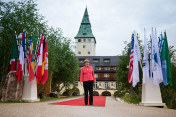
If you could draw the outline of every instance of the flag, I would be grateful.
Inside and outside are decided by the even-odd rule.
[[[162,40],[164,40],[161,53],[161,61],[162,67],[163,77],[163,81],[164,85],[168,85],[168,83],[171,87],[172,86],[172,82],[171,67],[170,59],[169,50],[167,38],[166,32],[164,32],[164,39]]]
[[[163,78],[161,66],[161,62],[159,53],[158,40],[157,42],[158,37],[157,39],[157,33],[155,28],[155,33],[154,35],[153,28],[152,29],[152,37],[151,35],[152,39],[152,54],[151,58],[152,56],[151,60],[152,64],[151,62],[152,67],[152,71],[153,75],[152,74],[153,79],[154,83],[153,81],[154,85],[159,85],[163,80]]]
[[[27,53],[27,58],[26,56],[27,60],[26,58],[27,64],[27,74],[29,74],[30,70],[29,72],[31,61],[31,50],[30,49],[31,43],[32,39],[31,41],[32,36],[31,36],[29,41]]]
[[[10,71],[14,71],[15,69],[15,58],[17,61],[18,55],[18,48],[17,43],[16,36],[14,36],[14,42],[12,51],[11,55],[10,64],[11,64]]]
[[[159,48],[161,63],[162,70],[163,78],[162,86],[166,85],[164,86],[168,85],[167,80],[167,67],[166,63],[165,56],[162,56],[161,58],[161,53],[163,52],[161,51],[166,52],[161,49],[163,48],[163,46],[164,42],[163,44],[164,40],[162,33],[160,34],[161,38]],[[163,59],[163,60],[162,61],[162,59]]]
[[[152,70],[152,54],[153,56],[152,51],[152,38],[150,34],[150,78],[152,78],[152,73],[153,75]]]
[[[42,77],[44,73],[44,67],[46,62],[46,58],[45,53],[46,55],[45,50],[45,39],[43,39],[43,56],[42,69]]]
[[[144,51],[143,64],[143,83],[146,83],[149,77],[149,67],[148,54],[148,48],[147,44],[146,35],[145,28],[144,30]]]
[[[27,68],[29,76],[29,81],[32,81],[34,78],[34,71],[31,64],[32,58],[31,53],[32,55],[31,47],[32,41],[32,37],[31,35],[28,47],[27,56]]]
[[[18,80],[17,80],[19,83],[23,76],[24,65],[25,51],[25,30],[22,35],[20,48],[20,52],[18,62],[17,68],[16,75],[18,78]]]
[[[45,43],[44,54],[44,58],[45,62],[44,67],[44,73],[42,78],[41,83],[44,85],[47,80],[48,76],[48,36],[47,39]]]
[[[132,73],[133,75],[133,62],[134,48],[134,34],[132,34],[131,41],[130,52],[129,65],[128,78],[128,82],[131,83],[132,83],[133,79],[132,75],[133,77]]]
[[[137,36],[136,35],[136,31],[134,34],[134,55],[133,59],[134,57],[133,64],[133,87],[135,87],[139,81],[139,72],[138,63],[141,59],[141,55],[140,50],[138,43]]]
[[[31,74],[29,75],[29,79],[34,80],[34,75],[35,61],[35,33],[33,32],[32,40],[30,49],[31,51],[31,72],[30,70]]]
[[[159,49],[160,57],[161,55],[162,49],[164,40],[163,37],[162,32],[160,35],[160,40]]]
[[[37,84],[41,84],[40,83],[42,76],[42,68],[43,54],[43,33],[42,33],[39,46],[37,54],[37,71],[36,72]]]

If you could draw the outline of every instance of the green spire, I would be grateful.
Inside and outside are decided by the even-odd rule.
[[[87,7],[86,7],[83,17],[80,27],[78,33],[75,38],[87,37],[91,37],[95,38],[93,34],[92,35],[91,25],[89,19],[88,10],[87,12]]]

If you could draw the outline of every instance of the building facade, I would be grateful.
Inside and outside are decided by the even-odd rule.
[[[94,71],[94,74],[96,79],[96,83],[94,83],[94,92],[98,93],[98,95],[104,95],[113,96],[115,91],[119,88],[120,88],[120,84],[117,84],[115,79],[116,69],[117,71],[116,66],[120,61],[120,60],[119,56],[77,56],[77,61],[78,59],[80,70],[84,65],[84,60],[87,59],[89,60],[89,65],[93,67]],[[80,92],[81,95],[82,93],[83,95],[84,91],[82,86],[80,86],[80,82],[78,79],[77,87],[79,88]]]

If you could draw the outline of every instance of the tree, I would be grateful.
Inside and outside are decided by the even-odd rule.
[[[18,35],[23,32],[24,28],[27,32],[27,37],[29,37],[32,33],[34,30],[36,35],[36,39],[38,39],[41,31],[45,32],[47,27],[46,22],[45,20],[44,22],[44,16],[38,13],[38,9],[36,9],[37,4],[32,0],[24,0],[26,1],[12,2],[0,2],[1,11],[0,12],[0,16],[1,18],[0,23],[3,28],[4,28],[1,33],[0,36],[0,79],[0,90],[2,87],[6,76],[9,71],[10,67],[9,62],[10,64],[10,57],[12,49],[14,38],[14,33],[16,32],[17,36]]]
[[[49,70],[53,72],[52,81],[52,90],[60,92],[65,86],[62,86],[59,84],[63,83],[67,83],[68,85],[66,86],[70,87],[68,86],[72,84],[74,84],[76,80],[78,80],[79,69],[78,62],[77,60],[74,52],[72,52],[71,40],[62,36],[62,32],[60,28],[55,29],[51,27],[48,31],[49,45]]]

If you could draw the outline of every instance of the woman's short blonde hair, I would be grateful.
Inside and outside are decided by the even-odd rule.
[[[89,64],[89,61],[90,60],[86,59],[84,61],[84,65],[87,61]]]

